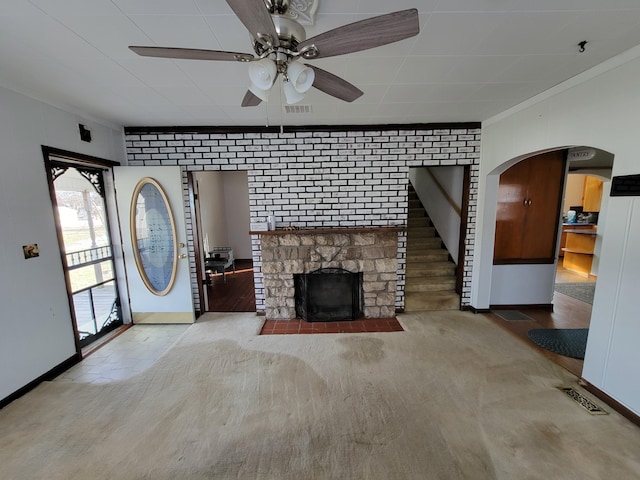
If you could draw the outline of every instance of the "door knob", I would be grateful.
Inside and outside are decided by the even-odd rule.
[[[179,259],[183,259],[187,258],[187,255],[183,253],[184,254],[180,254],[178,257]]]

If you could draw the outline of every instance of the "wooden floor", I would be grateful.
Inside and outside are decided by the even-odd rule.
[[[541,353],[548,358],[580,378],[584,361],[556,354],[535,345],[526,335],[529,330],[539,328],[589,328],[592,308],[590,304],[580,301],[566,295],[555,292],[553,299],[553,312],[542,309],[528,309],[520,311],[534,320],[532,321],[507,321],[494,314],[489,314],[490,319]],[[559,283],[568,282],[594,282],[593,278],[589,279],[585,277],[577,276],[559,267],[555,281]]]
[[[236,260],[236,271],[227,271],[225,275],[227,281],[225,282],[222,274],[218,274],[210,275],[211,284],[208,288],[208,311],[213,312],[256,312],[253,266],[252,260]]]

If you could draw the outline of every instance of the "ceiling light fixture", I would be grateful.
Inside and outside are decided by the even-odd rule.
[[[287,104],[292,104],[297,103],[303,99],[305,94],[313,85],[315,74],[314,70],[298,62],[293,61],[289,63],[276,64],[273,60],[267,59],[264,59],[251,63],[249,67],[249,76],[251,83],[248,90],[263,101],[268,101],[268,94],[273,86],[278,75],[278,73],[282,73],[282,87],[286,98]]]
[[[285,95],[286,101],[288,105],[292,105],[298,103],[304,98],[304,94],[296,90],[294,84],[290,81],[285,80],[283,83],[283,90]]]
[[[268,92],[273,86],[278,75],[282,73],[283,89],[288,104],[293,104],[302,100],[305,94],[313,85],[315,78],[315,73],[313,69],[297,61],[298,55],[294,55],[290,50],[286,49],[273,50],[266,39],[267,49],[264,54],[264,58],[250,62],[248,69],[251,83],[249,90],[263,101],[267,101]],[[271,57],[277,57],[274,61]]]
[[[261,90],[268,90],[273,86],[278,72],[277,70],[276,63],[272,60],[268,58],[264,58],[249,64],[249,77],[253,85]]]

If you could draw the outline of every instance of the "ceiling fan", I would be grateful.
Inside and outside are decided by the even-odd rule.
[[[332,96],[350,103],[363,95],[362,91],[347,81],[329,72],[300,61],[334,56],[366,50],[412,37],[420,33],[417,9],[408,9],[374,17],[339,27],[308,39],[304,27],[294,19],[286,15],[291,0],[225,0],[250,33],[254,54],[198,49],[144,46],[129,46],[131,50],[140,56],[183,59],[248,62],[249,66],[249,75],[252,84],[242,100],[242,107],[256,106],[267,99],[267,95],[279,74],[283,76],[283,89],[288,104],[297,103],[312,86]]]

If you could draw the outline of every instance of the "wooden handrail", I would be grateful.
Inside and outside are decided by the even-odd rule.
[[[433,174],[429,168],[425,169],[429,175],[432,179],[438,188],[441,193],[445,198],[450,205],[454,210],[458,216],[461,216],[461,209],[451,197],[435,176]]]

